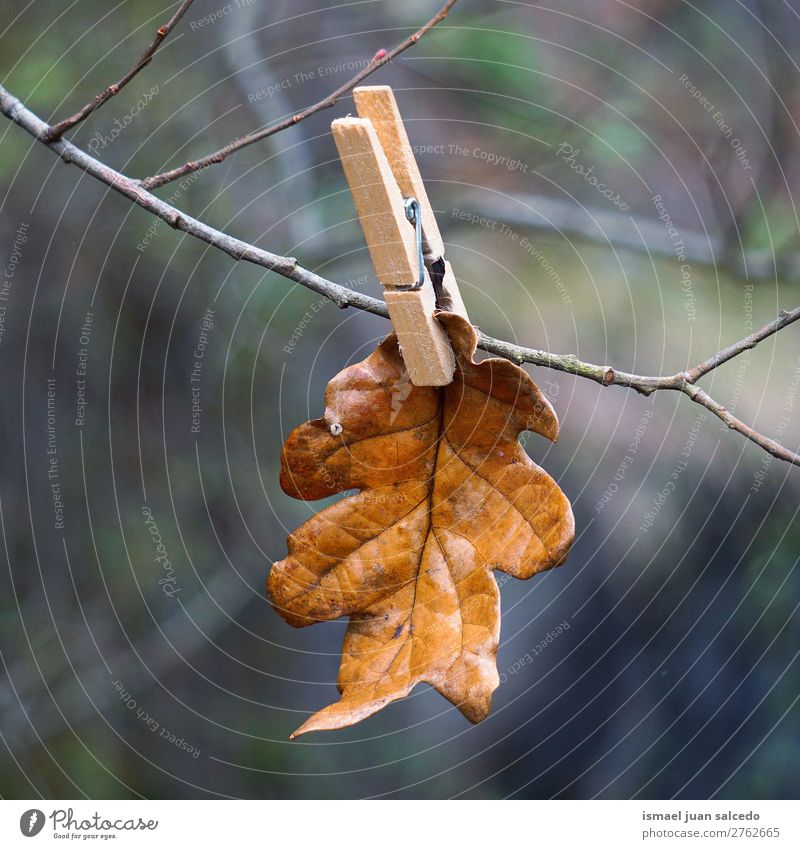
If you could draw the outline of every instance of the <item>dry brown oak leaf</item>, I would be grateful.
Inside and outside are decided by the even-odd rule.
[[[453,383],[443,388],[411,386],[394,335],[387,337],[367,359],[342,371],[327,385],[325,417],[301,425],[289,435],[282,452],[281,486],[288,495],[309,501],[347,490],[360,490],[316,514],[288,537],[288,558],[274,564],[267,583],[272,604],[290,625],[303,626],[348,615],[350,621],[343,644],[338,686],[342,699],[313,714],[291,737],[310,731],[341,728],[363,720],[423,682],[432,685],[474,723],[487,717],[498,678],[496,662],[500,625],[500,598],[494,568],[523,579],[563,562],[575,533],[570,503],[553,479],[528,457],[518,439],[527,429],[555,441],[559,423],[549,402],[525,371],[503,358],[472,362],[478,339],[471,325],[455,314],[440,314],[458,361]]]

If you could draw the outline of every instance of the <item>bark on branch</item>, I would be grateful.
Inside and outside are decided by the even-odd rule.
[[[300,266],[295,258],[274,254],[224,233],[186,214],[144,189],[140,183],[112,169],[64,139],[48,140],[50,127],[0,85],[0,112],[47,146],[65,162],[76,166],[175,228],[225,252],[237,261],[243,260],[276,272],[328,298],[341,308],[351,306],[385,317],[389,316],[384,302],[330,281]],[[660,390],[679,391],[717,416],[728,426],[779,459],[800,466],[800,455],[753,429],[735,417],[695,384],[701,377],[799,319],[800,306],[789,311],[783,310],[776,319],[754,333],[715,354],[691,369],[668,376],[646,376],[627,373],[611,367],[583,362],[573,355],[563,355],[516,345],[481,334],[479,348],[519,363],[530,363],[592,380],[605,387],[613,385],[631,388],[646,396]]]

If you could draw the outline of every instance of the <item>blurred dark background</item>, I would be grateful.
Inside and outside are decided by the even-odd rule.
[[[491,716],[476,728],[427,687],[350,730],[286,741],[305,716],[334,699],[343,621],[294,631],[270,609],[263,590],[269,563],[284,556],[286,534],[320,506],[291,501],[278,488],[279,449],[289,428],[321,413],[324,384],[343,367],[364,357],[389,328],[383,319],[324,303],[313,293],[180,234],[70,166],[4,120],[0,124],[0,219],[5,291],[2,336],[0,647],[0,794],[6,797],[450,797],[794,797],[798,794],[800,470],[772,459],[677,393],[649,397],[531,367],[563,423],[556,446],[531,436],[526,449],[559,480],[574,504],[579,536],[565,566],[529,582],[504,581],[499,687]],[[540,3],[461,0],[444,23],[369,81],[394,87],[472,317],[488,334],[641,373],[672,373],[697,362],[800,302],[798,202],[800,85],[800,4],[795,0],[552,0]],[[433,15],[437,1],[326,3],[198,0],[154,60],[124,91],[71,134],[72,141],[128,175],[142,177],[218,148],[236,136],[315,102]],[[328,127],[354,108],[346,96],[336,107],[157,194],[206,222],[365,292],[380,294]],[[125,71],[172,9],[157,0],[35,2],[2,5],[0,67],[3,85],[46,120],[61,119]],[[738,416],[795,450],[800,445],[800,336],[793,326],[709,376],[702,385]],[[171,565],[155,561],[155,527]],[[199,379],[191,381],[198,345],[204,345]],[[604,191],[580,175],[577,165],[592,170]]]

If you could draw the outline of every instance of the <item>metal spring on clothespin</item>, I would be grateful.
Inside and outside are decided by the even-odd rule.
[[[424,285],[425,277],[425,268],[423,252],[422,235],[421,208],[418,199],[411,197],[405,200],[404,204],[405,214],[407,218],[415,227],[416,243],[416,247],[418,262],[418,277],[417,282],[409,286],[397,287],[399,289],[405,291],[414,291],[419,289]]]

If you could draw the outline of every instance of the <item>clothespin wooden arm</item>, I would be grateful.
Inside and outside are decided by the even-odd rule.
[[[404,199],[373,126],[368,119],[348,117],[332,121],[332,132],[378,278],[385,287],[402,287],[412,285],[418,278],[418,262],[414,228],[407,218],[404,209]]]
[[[444,244],[403,122],[392,89],[388,86],[365,86],[354,89],[353,96],[359,117],[368,119],[373,125],[392,172],[403,196],[416,198],[421,206],[423,237],[423,249],[426,260],[433,261],[444,257]]]
[[[417,198],[421,208],[424,254],[429,271],[439,260],[445,263],[441,270],[441,307],[461,315],[469,320],[456,280],[449,262],[444,261],[444,243],[423,181],[392,89],[388,86],[362,86],[354,89],[353,94],[359,117],[369,119],[374,127],[393,174],[403,196]]]

